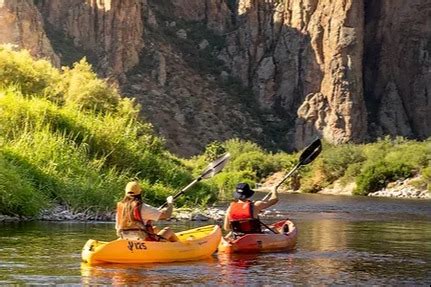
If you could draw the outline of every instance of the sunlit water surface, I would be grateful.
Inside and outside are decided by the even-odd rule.
[[[91,267],[81,263],[80,252],[85,242],[90,238],[108,241],[115,239],[114,223],[57,223],[49,222],[5,223],[0,225],[0,285],[18,284],[23,285],[61,285],[66,286],[93,285],[237,285],[241,286],[284,285],[304,286],[315,285],[356,285],[429,286],[431,282],[431,201],[293,194],[285,195],[264,221],[268,223],[288,217],[295,222],[300,232],[296,250],[288,253],[253,254],[229,256],[216,254],[206,260],[192,262],[138,265],[108,265]],[[206,222],[169,222],[176,231],[210,223]]]

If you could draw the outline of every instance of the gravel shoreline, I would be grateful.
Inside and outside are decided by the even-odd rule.
[[[109,212],[92,213],[90,212],[74,212],[64,206],[58,205],[53,208],[45,210],[40,216],[32,217],[23,217],[4,215],[0,215],[0,222],[25,221],[80,221],[84,222],[89,221],[115,221],[115,211]],[[217,208],[212,207],[208,208],[179,208],[174,210],[171,220],[182,221],[180,220],[189,221],[207,221],[211,220],[218,221],[222,221],[225,214],[224,208]]]
[[[88,211],[82,212],[74,212],[64,206],[58,205],[42,212],[41,215],[34,217],[23,217],[3,215],[0,214],[0,222],[27,221],[79,221],[83,222],[90,221],[115,221],[115,211],[103,212],[96,213]],[[206,208],[175,208],[171,220],[182,221],[216,221],[221,223],[224,219],[226,207],[210,207]],[[420,199],[427,200],[431,199],[431,193],[426,190],[416,188],[409,184],[409,180],[403,181],[401,180],[391,184],[386,188],[370,194],[367,196],[380,197],[407,198],[412,199]],[[339,187],[323,190],[321,194],[346,195],[351,195],[352,186],[348,186],[348,190]],[[267,216],[278,217],[284,217],[275,210],[266,210],[262,215],[263,218]]]

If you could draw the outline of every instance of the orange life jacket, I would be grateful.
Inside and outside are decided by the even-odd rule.
[[[127,202],[126,203],[120,202],[117,203],[117,223],[116,227],[118,231],[141,231],[145,232],[147,236],[145,240],[150,241],[159,241],[158,237],[155,235],[152,224],[150,220],[145,223],[141,217],[140,211],[141,203],[136,201]],[[132,210],[132,213],[127,211]]]
[[[254,218],[253,214],[254,206],[253,202],[249,201],[244,202],[232,202],[230,205],[228,217],[231,227],[234,232],[243,233],[247,234],[248,233],[261,233],[261,229],[260,222],[258,218]]]

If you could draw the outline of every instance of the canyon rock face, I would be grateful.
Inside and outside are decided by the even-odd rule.
[[[167,141],[168,147],[177,154],[187,155],[197,154],[211,141],[237,137],[254,140],[270,148],[300,149],[318,135],[333,143],[362,142],[385,135],[424,138],[431,136],[431,3],[426,0],[358,0],[329,1],[323,0],[237,0],[172,0],[168,1],[146,0],[0,0],[1,33],[0,42],[11,42],[31,50],[34,55],[50,57],[55,63],[57,54],[64,64],[69,64],[83,56],[87,57],[99,73],[118,82],[126,96],[135,97],[142,106],[142,114]]]
[[[60,62],[52,47],[43,27],[43,20],[37,8],[33,4],[33,0],[0,0],[0,43],[9,43],[28,50],[30,54],[37,57],[49,59],[54,65],[58,66]]]
[[[174,14],[176,18],[181,19],[188,21],[197,21],[204,22],[208,28],[218,34],[221,34],[225,32],[232,26],[231,19],[231,12],[225,0],[172,0]]]
[[[367,129],[366,113],[362,89],[362,65],[364,18],[364,9],[361,1],[321,1],[317,0],[301,1],[297,0],[275,1],[258,1],[242,0],[238,6],[238,30],[228,36],[228,43],[222,58],[243,83],[252,87],[261,104],[273,110],[281,118],[291,123],[294,134],[285,139],[295,143],[291,147],[302,147],[316,136],[322,136],[329,141],[335,143],[364,140]]]
[[[431,136],[431,2],[422,0],[402,1],[382,0],[384,1],[366,1],[366,21],[364,61],[365,65],[364,74],[364,97],[369,111],[372,116],[369,132],[374,136],[380,136],[388,134],[393,136],[398,135],[423,139]]]
[[[83,50],[84,55],[88,56],[97,69],[102,75],[107,76],[118,77],[124,81],[124,73],[139,63],[139,53],[144,46],[143,31],[144,27],[143,23],[144,13],[148,12],[146,1],[126,0],[102,0],[98,1],[86,0],[50,0],[48,1],[38,1],[38,6],[45,20],[46,26],[55,37],[62,37],[70,39],[73,45]]]

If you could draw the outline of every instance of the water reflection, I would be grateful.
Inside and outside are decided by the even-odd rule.
[[[81,262],[81,284],[91,286],[100,284],[104,284],[116,286],[143,284],[149,285],[154,284],[166,285],[173,284],[203,284],[217,280],[218,274],[213,272],[217,265],[217,260],[215,256],[210,258],[198,261],[191,262],[187,262],[151,264],[111,264],[92,266]]]

